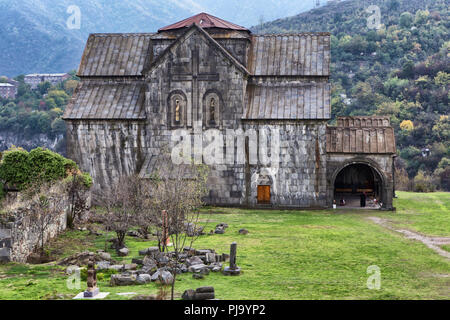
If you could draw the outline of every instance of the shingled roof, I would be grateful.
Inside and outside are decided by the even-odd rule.
[[[96,120],[111,120],[115,119],[126,120],[136,120],[145,119],[145,108],[144,110],[145,94],[144,85],[138,82],[120,83],[109,83],[85,80],[80,83],[71,101],[67,107],[63,119],[68,120],[81,120],[85,119]]]
[[[260,35],[252,37],[252,42],[248,59],[248,69],[251,74],[258,76],[329,76],[330,62],[330,33],[302,33],[304,34],[286,35]]]
[[[326,82],[313,83],[308,82],[301,84],[276,84],[248,85],[244,110],[243,119],[329,119],[331,114],[330,97],[330,84]]]
[[[80,77],[93,76],[140,76],[144,67],[151,57],[150,50],[150,39],[153,34],[149,33],[143,34],[91,34],[88,39],[86,47],[83,54],[78,73]]]
[[[328,153],[355,153],[378,154],[396,154],[396,147],[394,130],[389,124],[389,119],[385,117],[364,117],[342,117],[338,118],[338,126],[328,126],[326,135],[327,141],[327,146],[326,148]]]

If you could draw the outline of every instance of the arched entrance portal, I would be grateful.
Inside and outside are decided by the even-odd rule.
[[[337,206],[346,207],[353,207],[380,208],[382,200],[383,180],[379,173],[370,165],[362,163],[355,163],[346,166],[340,170],[335,179],[334,186],[334,200]]]

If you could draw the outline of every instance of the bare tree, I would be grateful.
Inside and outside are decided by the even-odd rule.
[[[55,225],[59,229],[58,221],[64,213],[66,203],[61,191],[62,188],[60,183],[50,186],[49,184],[43,183],[34,188],[34,194],[30,201],[30,223],[33,229],[37,229],[39,247],[41,256],[44,256],[44,248],[45,242],[51,231],[50,227]],[[56,233],[59,230],[55,230]]]
[[[67,192],[69,200],[70,207],[67,213],[67,224],[68,228],[73,229],[75,225],[75,220],[81,220],[83,215],[89,210],[88,199],[88,192],[89,187],[86,186],[83,176],[79,173],[74,172],[71,176],[71,178],[67,185]]]
[[[170,237],[173,245],[171,255],[170,268],[174,278],[171,291],[171,299],[174,300],[174,290],[177,272],[179,267],[181,258],[180,256],[186,244],[189,240],[193,241],[186,232],[189,225],[196,225],[199,221],[199,210],[203,203],[202,199],[206,194],[207,190],[206,183],[208,175],[208,167],[204,165],[171,165],[170,160],[166,159],[162,164],[158,166],[159,170],[156,174],[158,178],[152,191],[152,205],[161,215],[160,221],[164,219],[161,214],[164,210],[166,214]],[[164,234],[159,241],[164,241]]]
[[[139,182],[139,177],[135,176],[123,176],[116,181],[112,186],[104,191],[102,197],[102,203],[106,211],[102,218],[104,224],[107,229],[116,232],[116,241],[115,245],[117,251],[126,246],[125,245],[125,237],[127,233],[136,223],[136,219],[138,211],[141,206],[141,194],[140,190],[141,186]]]
[[[152,199],[152,193],[155,185],[155,181],[151,179],[142,179],[138,178],[135,182],[137,184],[136,191],[135,210],[136,214],[135,221],[137,227],[139,228],[138,231],[143,238],[148,238],[149,234],[153,233],[157,235],[159,240],[160,232],[160,224],[159,215],[156,210],[158,210],[153,206]]]

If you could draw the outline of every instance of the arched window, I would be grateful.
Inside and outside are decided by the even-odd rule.
[[[174,127],[184,126],[185,122],[186,104],[186,100],[185,96],[182,92],[176,91],[171,94],[169,100],[169,110],[168,114],[169,118],[169,124]]]
[[[219,125],[220,110],[220,99],[217,93],[213,92],[211,92],[206,94],[203,101],[204,105],[204,113],[205,125],[211,127],[215,127]]]
[[[210,100],[209,109],[210,107],[210,120],[209,120],[211,125],[215,125],[216,124],[216,120],[215,116],[216,112],[215,113],[216,102],[214,97],[213,96]]]
[[[181,110],[180,101],[181,100],[177,99],[175,101],[175,124],[179,125],[181,122]]]

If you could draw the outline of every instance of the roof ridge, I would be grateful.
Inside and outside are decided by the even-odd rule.
[[[203,28],[216,28],[237,30],[246,31],[250,32],[250,30],[246,28],[241,26],[222,19],[218,17],[212,15],[205,12],[200,13],[195,15],[177,22],[164,27],[159,29],[158,32],[173,30],[189,27],[193,23],[198,25]]]

